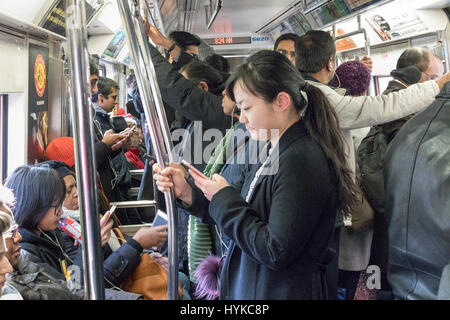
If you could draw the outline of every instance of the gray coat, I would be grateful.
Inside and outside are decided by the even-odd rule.
[[[388,147],[385,159],[385,212],[388,226],[389,240],[388,279],[396,297],[402,299],[436,299],[443,270],[450,260],[450,179],[448,174],[450,170],[450,82],[448,82],[437,97],[434,103],[425,111],[417,115],[405,124]]]

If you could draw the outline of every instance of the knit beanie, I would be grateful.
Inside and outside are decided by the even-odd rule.
[[[371,76],[371,72],[365,65],[358,61],[349,61],[341,64],[336,70],[335,76],[330,83],[331,86],[345,88],[350,96],[357,95],[362,93],[366,91],[370,84]]]
[[[53,169],[57,171],[59,175],[63,178],[66,176],[70,175],[74,176],[74,173],[64,162],[60,161],[56,161],[50,160],[52,161],[47,161],[40,163],[40,166],[42,166],[46,165]]]
[[[51,142],[48,146],[45,151],[45,157],[49,160],[54,160],[61,161],[70,167],[72,167],[75,165],[74,148],[74,143],[72,137],[58,137]]]

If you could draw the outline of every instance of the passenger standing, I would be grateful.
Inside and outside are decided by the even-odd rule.
[[[214,55],[207,56],[204,60],[205,63],[211,66],[217,70],[226,74],[229,74],[230,70],[230,65],[228,61],[225,57],[222,56],[217,54],[212,54]]]
[[[450,167],[450,83],[448,82],[428,109],[414,117],[405,124],[390,143],[385,159],[385,212],[389,238],[388,278],[395,298],[412,300],[419,299],[433,300],[438,298],[449,285],[448,271],[450,258],[450,196],[450,181],[449,177]]]
[[[341,64],[336,70],[334,78],[329,84],[337,89],[342,88],[346,90],[345,95],[355,96],[354,97],[366,95],[370,84],[371,72],[364,64],[358,61],[349,61]],[[365,285],[367,279],[364,271],[355,271],[339,270],[339,286],[340,290],[345,290],[346,299],[350,300],[354,299],[359,283],[364,283]],[[351,130],[352,142],[352,147],[355,152],[364,136],[365,136],[371,128],[365,128]],[[367,286],[364,286],[359,288],[360,295],[365,295],[364,298],[369,300],[369,295],[373,294],[373,292],[368,292]],[[367,204],[367,207],[362,206],[355,209],[373,212],[372,211],[367,202],[363,197],[360,202]],[[358,183],[360,178],[359,168],[355,162],[355,167]],[[362,190],[359,190],[359,196],[364,197]]]
[[[414,115],[409,115],[400,119],[372,127],[366,138],[364,138],[358,151],[358,163],[362,173],[361,179],[367,199],[371,204],[375,211],[374,222],[374,234],[372,243],[370,264],[379,266],[381,270],[381,290],[378,294],[380,299],[387,299],[391,297],[391,288],[387,280],[387,269],[389,244],[384,205],[385,200],[384,183],[384,160],[387,147],[401,128]],[[429,50],[422,48],[409,48],[404,51],[398,59],[396,69],[391,72],[391,75],[394,79],[390,81],[387,88],[384,93],[396,92],[407,88],[413,84],[435,79],[442,76],[443,70],[442,65]]]
[[[371,71],[366,65],[358,61],[347,61],[338,66],[335,73],[335,76],[330,83],[332,87],[345,89],[346,91],[345,95],[354,96],[354,97],[367,95],[367,93],[371,80]],[[367,134],[370,128],[366,128],[356,129],[351,131],[355,153],[362,140]]]
[[[262,51],[255,54],[231,76],[226,92],[236,102],[241,111],[240,121],[245,124],[253,139],[265,141],[269,152],[268,160],[247,174],[241,192],[231,187],[223,177],[214,174],[211,180],[202,178],[190,170],[198,188],[193,188],[186,183],[185,174],[176,164],[162,171],[155,166],[160,191],[166,191],[173,185],[176,194],[193,214],[203,218],[212,217],[217,224],[233,241],[225,260],[221,275],[221,299],[325,299],[327,295],[324,276],[325,266],[329,257],[328,245],[334,226],[337,211],[352,204],[354,185],[350,170],[345,163],[343,142],[335,114],[320,91],[306,83],[287,58],[274,51]],[[174,185],[166,176],[171,174]],[[278,162],[277,170],[272,166]],[[308,103],[303,95],[307,95]]]
[[[97,93],[93,95],[92,100],[93,106],[95,113],[94,117],[95,123],[99,125],[100,130],[104,134],[110,130],[114,130],[111,121],[110,114],[117,105],[118,101],[117,101],[119,86],[114,80],[102,77],[100,77],[98,83],[97,82],[98,89]],[[121,147],[111,155],[113,167],[116,173],[113,190],[117,186],[120,198],[118,199],[110,199],[110,201],[130,201],[131,199],[127,192],[131,186],[131,175],[128,168],[126,157]],[[126,225],[133,224],[141,224],[142,220],[136,208],[128,208],[126,209],[119,210],[117,215],[122,224]],[[103,185],[113,182],[107,181],[104,177],[100,176]]]
[[[173,150],[174,158],[178,163],[183,159],[201,171],[205,169],[207,163],[210,155],[207,154],[208,149],[212,152],[214,148],[210,147],[211,142],[203,138],[202,133],[211,128],[205,127],[201,121],[196,122],[187,120],[182,131],[181,142],[177,144]],[[212,67],[200,61],[195,60],[181,68],[180,73],[187,79],[194,83],[203,90],[219,96],[221,92],[222,76]],[[179,265],[182,271],[190,276],[188,264],[188,233],[189,213],[179,207],[178,212]],[[173,137],[178,136],[178,130],[173,132]],[[216,144],[220,141],[213,141]],[[223,136],[224,132],[220,132]]]
[[[96,165],[96,168],[100,178],[96,180],[100,186],[99,190],[102,190],[106,196],[107,200],[112,202],[117,201],[121,201],[120,192],[117,186],[116,187],[117,174],[112,162],[112,158],[124,144],[128,138],[127,135],[112,132],[114,130],[107,130],[104,134],[94,120],[93,125],[94,133],[94,149]],[[97,94],[98,90],[98,69],[94,62],[91,59],[89,64],[90,68],[91,94],[92,96]],[[118,209],[117,214],[125,218],[127,212],[123,209]],[[62,159],[54,159],[58,161]],[[90,106],[90,112],[92,107]]]
[[[285,33],[278,37],[275,42],[274,46],[274,50],[282,54],[288,58],[293,64],[295,67],[296,61],[295,44],[300,38],[299,36],[293,33]]]
[[[177,71],[183,66],[187,64],[198,56],[201,42],[197,37],[187,32],[182,32],[174,31],[170,33],[169,38],[167,38],[162,34],[144,18],[144,26],[147,34],[155,44],[160,46],[165,49],[172,67]],[[152,199],[154,194],[152,180],[150,164],[150,158],[145,161],[145,167],[140,188],[137,199],[140,200],[147,200]],[[146,126],[146,119],[138,87],[135,83],[132,93],[135,108],[141,115],[142,128],[145,138],[145,142],[148,156],[154,155],[151,150],[150,136]],[[163,101],[165,113],[170,130],[181,128],[185,125],[186,119],[183,115]],[[164,202],[160,194],[156,193],[159,198],[158,203],[162,204],[161,209],[164,209]]]
[[[341,129],[344,135],[346,143],[346,150],[348,165],[355,172],[355,157],[350,130],[380,124],[401,118],[412,113],[422,110],[432,102],[439,90],[450,77],[450,72],[441,78],[412,86],[405,91],[395,92],[388,95],[370,97],[372,96],[354,97],[340,95],[327,85],[334,77],[336,66],[336,44],[328,32],[313,30],[303,35],[296,45],[296,66],[303,74],[308,83],[320,89],[326,96],[330,104],[336,111]],[[371,229],[365,232],[354,234],[349,233],[345,228],[341,228],[339,256],[339,269],[349,271],[361,271],[367,268],[369,261],[373,230]],[[351,294],[346,297],[351,299]]]

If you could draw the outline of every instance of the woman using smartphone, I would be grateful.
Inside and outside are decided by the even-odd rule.
[[[287,58],[274,51],[259,51],[237,69],[228,82],[227,92],[241,110],[240,121],[245,124],[253,139],[266,141],[269,155],[262,164],[250,167],[240,191],[230,186],[221,175],[214,175],[211,180],[201,178],[191,171],[196,187],[187,184],[182,167],[174,164],[162,171],[156,164],[154,169],[158,187],[163,193],[173,187],[177,196],[191,213],[202,218],[212,218],[232,241],[221,272],[220,299],[326,299],[326,292],[324,272],[331,255],[328,249],[329,241],[333,233],[336,216],[339,210],[346,210],[354,201],[355,186],[350,169],[346,165],[343,141],[335,113],[320,90],[308,85]]]

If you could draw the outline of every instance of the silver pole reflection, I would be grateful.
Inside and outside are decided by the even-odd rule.
[[[104,300],[103,263],[102,257],[98,209],[97,200],[96,171],[94,157],[93,124],[89,98],[90,93],[89,68],[89,58],[87,48],[87,35],[85,27],[85,14],[84,1],[67,0],[66,15],[66,29],[70,60],[71,78],[71,108],[73,123],[73,130],[75,153],[77,184],[80,207],[80,215],[82,228],[84,281],[85,298],[92,300]]]
[[[152,147],[158,164],[164,169],[172,160],[172,142],[160,92],[153,63],[151,59],[147,36],[145,32],[139,12],[139,1],[133,0],[133,12],[132,14],[128,0],[117,0],[122,22],[133,63],[138,86],[140,93],[147,124],[150,132]],[[165,200],[168,219],[168,253],[169,257],[168,288],[168,300],[178,300],[178,263],[177,230],[177,221],[175,213],[176,207],[173,189],[169,192],[165,193]]]

